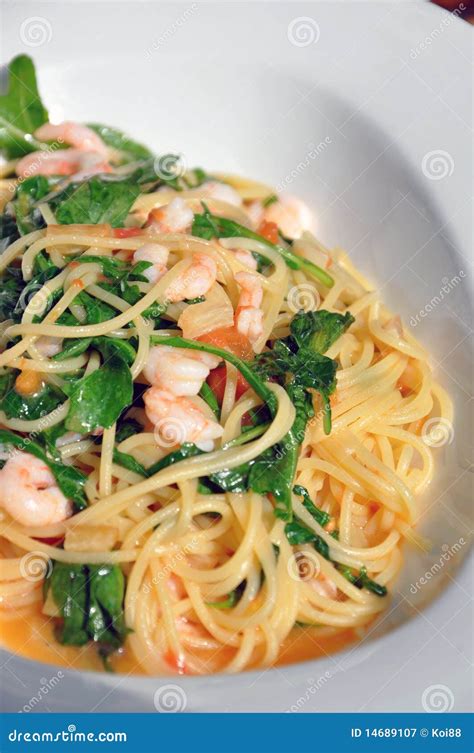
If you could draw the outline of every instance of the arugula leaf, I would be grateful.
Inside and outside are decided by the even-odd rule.
[[[230,592],[226,599],[218,602],[207,602],[207,606],[210,606],[219,609],[230,609],[234,607],[240,600],[245,590],[247,581],[243,580],[237,587]]]
[[[35,208],[35,204],[50,192],[50,184],[47,178],[41,175],[37,175],[26,179],[20,183],[17,189],[15,197],[11,205],[15,214],[17,225],[21,235],[24,235],[44,227],[45,223],[40,211]]]
[[[8,430],[0,430],[0,445],[4,447],[12,446],[21,451],[28,452],[43,461],[51,470],[59,487],[65,496],[73,502],[75,511],[77,512],[87,507],[87,501],[83,489],[86,479],[86,475],[73,466],[66,465],[50,459],[42,447],[28,437],[22,437]]]
[[[280,382],[286,383],[289,390],[299,387],[316,390],[322,396],[324,414],[323,421],[325,433],[329,435],[331,428],[331,414],[329,398],[336,388],[336,376],[337,362],[318,352],[315,346],[322,347],[328,346],[349,327],[354,318],[349,313],[343,316],[325,311],[319,311],[323,316],[313,316],[314,312],[298,313],[290,325],[290,336],[274,343],[273,348],[258,355],[254,362],[257,372],[266,378],[278,378]],[[292,324],[296,318],[296,325]]]
[[[128,470],[133,472],[144,477],[148,477],[148,473],[144,466],[131,455],[127,453],[120,451],[116,448],[114,448],[113,453],[113,462]]]
[[[36,254],[33,266],[33,275],[35,276],[41,273],[46,271],[46,270],[55,266],[51,259],[51,257],[43,251],[41,251],[37,254]]]
[[[335,312],[331,312],[322,309],[317,311],[303,312],[298,312],[294,317],[290,325],[290,330],[294,341],[299,348],[308,348],[319,354],[325,353],[329,348],[348,328],[355,320],[353,316],[348,311],[343,315]]]
[[[214,215],[209,210],[207,206],[202,202],[204,212],[200,214],[195,214],[191,231],[192,235],[209,240],[216,237],[243,237],[253,239],[273,249],[283,257],[287,265],[293,269],[301,269],[328,287],[332,287],[334,280],[326,271],[308,260],[295,254],[291,249],[284,246],[273,244],[250,229],[232,220]]]
[[[296,546],[308,543],[313,545],[314,549],[326,559],[330,561],[329,547],[322,537],[316,534],[299,519],[297,517],[292,521],[285,524],[285,533],[291,546]]]
[[[133,176],[123,178],[100,176],[93,176],[85,181],[78,183],[72,183],[50,201],[54,209],[56,219],[59,224],[90,224],[107,223],[114,227],[122,225],[140,191],[140,187]]]
[[[17,322],[21,321],[24,311],[30,300],[46,282],[57,276],[61,270],[53,265],[40,272],[27,283],[22,290],[12,314],[12,318]],[[40,321],[48,312],[57,300],[62,296],[63,292],[62,288],[58,288],[48,296],[45,308],[40,318],[36,314],[33,321]]]
[[[270,206],[278,201],[278,196],[275,194],[271,194],[266,197],[266,198],[262,200],[262,207],[266,208]]]
[[[90,123],[86,125],[100,136],[104,143],[108,146],[121,152],[123,156],[122,164],[138,160],[145,160],[153,157],[153,154],[147,147],[132,139],[120,130],[106,125],[94,123]]]
[[[51,357],[51,360],[56,361],[61,361],[76,357],[87,351],[91,344],[93,338],[89,337],[85,337],[83,338],[71,338],[66,341],[62,351]]]
[[[58,562],[54,562],[47,586],[51,589],[53,598],[59,609],[63,622],[58,631],[58,640],[65,645],[84,645],[90,641],[97,643],[100,649],[111,651],[118,649],[123,643],[128,632],[123,615],[123,603],[125,588],[125,580],[121,569],[116,565],[81,565]]]
[[[82,305],[86,312],[86,324],[94,324],[101,323],[115,317],[117,314],[116,310],[104,302],[94,297],[83,291],[82,291],[75,297],[75,303]]]
[[[216,416],[219,417],[220,415],[220,407],[215,394],[207,382],[204,382],[200,390],[199,394],[202,399],[206,402]]]
[[[163,469],[183,460],[203,453],[204,452],[192,443],[183,443],[179,449],[172,452],[167,455],[145,470],[149,478]]]
[[[217,484],[220,489],[226,492],[238,493],[242,493],[248,490],[250,486],[250,470],[256,461],[252,460],[230,469],[226,468],[220,470],[213,473],[209,476],[211,483]]]
[[[302,503],[305,508],[322,527],[326,526],[330,520],[330,515],[316,506],[312,501],[306,488],[301,485],[297,485],[293,487],[293,492],[297,495],[302,497],[303,501]]]
[[[44,446],[49,455],[56,461],[61,462],[61,455],[56,445],[56,441],[67,432],[63,421],[43,431],[38,434],[38,439]]]
[[[9,267],[5,272],[1,279],[0,290],[0,320],[5,321],[8,319],[14,319],[14,312],[20,296],[25,284],[21,273],[21,269],[14,267]]]
[[[49,579],[53,597],[56,604],[64,621],[63,625],[57,635],[59,642],[65,645],[84,645],[91,639],[86,629],[87,617],[87,570],[83,565],[55,562]]]
[[[380,597],[385,597],[388,592],[386,587],[378,583],[369,577],[365,565],[361,568],[358,574],[354,574],[349,567],[338,564],[335,566],[347,580],[360,589],[364,588]]]
[[[7,159],[19,157],[38,148],[39,143],[30,137],[37,128],[48,121],[48,114],[42,102],[38,91],[35,70],[33,62],[27,55],[20,55],[12,59],[8,67],[8,81],[6,93],[0,96],[0,150]]]
[[[16,222],[13,216],[9,213],[0,214],[0,254],[4,252],[12,243],[20,237],[20,236]]]
[[[119,444],[129,437],[134,435],[143,431],[143,427],[139,422],[132,418],[126,418],[117,425],[115,441]]]
[[[77,432],[82,434],[89,433],[98,428],[109,428],[117,419],[123,410],[132,403],[133,395],[133,382],[129,367],[126,362],[121,356],[113,355],[97,369],[89,375],[79,380],[72,389],[70,396],[70,406],[65,421],[66,428],[71,431]]]
[[[3,410],[7,418],[14,418],[26,420],[36,420],[47,415],[64,402],[64,396],[62,392],[51,384],[45,384],[39,392],[30,396],[26,396],[20,395],[15,389],[14,384],[18,372],[11,371],[9,374],[9,382],[3,398],[0,403],[0,409]]]

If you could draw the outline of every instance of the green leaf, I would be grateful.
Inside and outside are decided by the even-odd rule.
[[[201,388],[199,393],[200,397],[204,400],[211,409],[218,419],[220,415],[220,407],[214,392],[208,384],[204,382]]]
[[[133,472],[144,477],[148,477],[148,473],[144,466],[131,455],[127,453],[120,451],[116,448],[114,448],[113,453],[113,462],[128,470]]]
[[[104,143],[108,146],[121,152],[123,156],[122,163],[127,163],[132,161],[149,159],[153,157],[153,154],[147,147],[132,139],[120,130],[106,125],[94,123],[90,123],[86,125],[100,136]]]
[[[14,313],[20,296],[25,284],[21,273],[21,269],[13,267],[9,267],[2,276],[0,283],[0,320],[5,321],[8,319],[14,319]]]
[[[90,224],[107,223],[114,227],[121,226],[140,192],[140,187],[133,177],[122,178],[101,176],[94,176],[80,183],[72,183],[51,201],[55,214],[56,219],[59,224]]]
[[[21,437],[8,430],[0,430],[0,445],[4,447],[12,446],[21,451],[28,452],[43,461],[51,470],[59,487],[65,496],[73,502],[75,511],[77,512],[87,507],[87,501],[83,489],[86,479],[86,475],[73,466],[65,465],[50,458],[46,453],[42,447],[28,437]]]
[[[218,602],[207,602],[207,606],[210,606],[219,609],[230,609],[234,607],[240,600],[245,590],[246,584],[246,580],[244,580],[232,591],[231,591],[226,599]]]
[[[297,495],[302,497],[303,501],[302,503],[305,508],[320,525],[324,527],[330,522],[330,515],[316,506],[314,504],[310,498],[307,489],[301,485],[297,485],[293,487],[293,492]]]
[[[314,549],[326,559],[330,561],[329,547],[322,537],[316,534],[299,519],[295,518],[293,521],[289,522],[285,525],[285,533],[291,546],[296,546],[308,543],[313,545]]]
[[[122,645],[128,632],[124,622],[123,607],[125,584],[123,573],[117,565],[80,565],[58,562],[54,562],[48,584],[63,621],[58,633],[58,639],[62,644],[80,646],[92,641],[98,644],[101,649],[116,650]]]
[[[16,240],[20,237],[20,236],[16,222],[13,216],[9,213],[0,214],[0,255]]]
[[[44,227],[45,223],[43,218],[39,210],[35,208],[36,203],[50,192],[50,183],[46,177],[38,175],[26,179],[20,183],[17,189],[15,197],[11,204],[16,218],[17,225],[21,235],[24,235]]]
[[[255,462],[253,460],[230,469],[226,468],[213,473],[208,477],[212,483],[217,484],[221,491],[236,493],[242,493],[248,490],[250,485],[249,476],[250,470]]]
[[[54,600],[64,621],[62,628],[58,632],[59,642],[65,645],[84,645],[91,639],[86,629],[87,619],[87,570],[83,565],[55,562],[50,579],[50,586]]]
[[[143,427],[139,422],[132,418],[125,418],[118,424],[115,437],[115,441],[119,444],[129,437],[134,435],[143,431]]]
[[[83,378],[73,387],[70,397],[70,407],[65,421],[66,429],[83,434],[89,433],[98,428],[109,428],[117,419],[123,410],[132,403],[133,395],[133,380],[127,363],[120,357],[114,355],[88,376]]]
[[[8,80],[6,93],[0,96],[0,152],[8,159],[19,157],[38,148],[38,142],[28,137],[36,131],[40,126],[48,121],[48,114],[42,102],[38,91],[35,70],[33,62],[27,55],[19,55],[12,60],[8,67]]]
[[[8,419],[14,418],[33,421],[47,415],[64,402],[65,398],[62,392],[55,387],[46,383],[38,393],[27,397],[19,394],[15,389],[14,384],[16,377],[16,372],[10,372],[10,381],[9,388],[0,403],[0,409],[3,410]]]
[[[359,589],[365,588],[379,597],[385,597],[388,592],[386,587],[376,582],[368,576],[366,567],[364,565],[358,574],[353,574],[350,568],[338,564],[337,569],[341,572],[343,576]]]
[[[195,214],[192,227],[192,235],[209,240],[216,237],[243,237],[255,240],[273,249],[283,257],[287,265],[293,269],[301,269],[311,276],[317,279],[327,287],[332,287],[334,280],[326,271],[308,260],[295,254],[290,248],[284,246],[272,244],[262,236],[232,220],[212,214],[203,202],[204,214]]]
[[[15,307],[12,313],[12,317],[15,322],[20,322],[23,316],[25,310],[30,300],[46,282],[57,276],[61,271],[55,266],[50,266],[40,272],[29,281],[23,288],[18,299]],[[52,293],[48,297],[44,311],[41,318],[43,318],[53,305],[63,294],[62,288],[59,288]],[[38,317],[37,321],[41,320]]]
[[[145,470],[149,478],[163,469],[183,460],[203,453],[204,452],[195,445],[191,443],[183,443],[179,449],[170,453]]]
[[[299,348],[309,348],[319,354],[325,353],[329,348],[348,328],[355,320],[353,316],[348,312],[343,315],[341,314],[321,309],[317,311],[303,312],[298,312],[294,317],[290,325],[290,332]]]

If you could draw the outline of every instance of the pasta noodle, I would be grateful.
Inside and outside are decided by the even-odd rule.
[[[294,658],[291,648],[308,638],[302,655],[310,656],[314,639],[330,651],[355,638],[387,607],[389,590],[403,565],[404,546],[427,547],[413,528],[420,515],[419,496],[426,491],[435,471],[435,452],[425,440],[427,420],[453,421],[450,398],[433,379],[425,350],[385,308],[381,299],[341,250],[328,250],[307,230],[294,242],[280,235],[271,241],[266,233],[279,230],[270,218],[285,208],[265,185],[230,175],[219,175],[179,190],[173,182],[139,194],[116,232],[107,225],[79,223],[63,231],[57,204],[39,203],[43,226],[14,240],[0,257],[0,269],[7,275],[20,275],[23,285],[35,283],[21,314],[2,326],[1,379],[13,378],[9,392],[27,401],[34,394],[21,385],[32,383],[60,399],[32,418],[25,407],[18,416],[4,399],[0,413],[2,428],[16,433],[16,447],[2,430],[3,488],[15,453],[42,452],[60,487],[59,467],[71,483],[80,482],[84,505],[43,525],[16,515],[21,493],[8,505],[0,491],[0,613],[3,627],[26,618],[46,632],[64,616],[53,575],[63,566],[75,575],[98,565],[125,578],[124,623],[129,632],[118,653],[106,658],[115,668],[154,674],[236,672]],[[305,385],[307,416],[296,442],[292,434],[299,419],[298,374],[264,371],[281,343],[289,359],[297,357],[294,318],[321,313],[342,328],[317,354],[318,363],[337,366],[335,390]],[[159,421],[152,420],[150,374],[156,353],[159,384],[176,402],[190,400],[205,426],[215,429],[212,440],[159,434]],[[127,389],[103,370],[124,365],[133,391],[112,421],[96,426],[88,417],[87,395],[80,385],[97,383],[97,411],[103,416]],[[199,393],[173,393],[184,369],[196,366],[202,353],[215,360]],[[149,227],[148,213],[159,224],[178,196],[182,213],[195,217],[191,228]],[[201,294],[171,294],[195,274],[199,280],[214,264],[216,272],[204,307]],[[165,268],[156,279],[146,274],[154,265],[138,259],[148,243],[160,248]],[[202,221],[234,223],[216,235],[194,232],[198,215]],[[239,348],[218,338],[219,318],[240,335]],[[242,303],[246,273],[258,290],[257,303]],[[221,472],[237,476],[243,467],[253,480],[226,486]],[[254,470],[271,457],[269,492]],[[296,443],[295,467],[283,483],[277,480]],[[243,309],[257,332],[244,337],[238,328]],[[179,340],[188,326],[200,350],[189,350],[189,339]],[[54,580],[44,605],[41,585],[45,576]],[[239,365],[242,360],[261,380],[261,389]],[[78,649],[76,666],[91,666],[91,659]],[[234,204],[211,183],[236,194]],[[279,496],[290,499],[290,509],[279,508]],[[52,342],[58,347],[51,355],[43,344]],[[167,376],[167,357],[175,370]]]

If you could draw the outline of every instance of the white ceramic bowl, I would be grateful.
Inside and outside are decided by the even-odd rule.
[[[456,401],[456,420],[438,454],[437,477],[424,501],[428,510],[419,529],[434,541],[430,556],[407,551],[407,565],[394,590],[393,605],[362,645],[325,659],[260,672],[201,678],[144,678],[71,672],[26,660],[2,651],[5,710],[20,710],[53,676],[62,679],[35,704],[34,711],[153,711],[156,689],[179,685],[191,711],[352,711],[429,710],[433,694],[458,712],[469,707],[469,570],[458,566],[468,553],[469,507],[471,489],[469,419],[472,352],[469,341],[472,294],[470,270],[472,148],[469,80],[470,28],[459,19],[425,3],[189,3],[17,3],[3,6],[5,60],[22,51],[33,55],[39,67],[40,88],[55,119],[93,120],[118,125],[162,152],[179,150],[188,164],[251,175],[303,196],[317,211],[320,238],[329,245],[344,245],[360,268],[381,288],[386,299],[431,351],[437,375]]]

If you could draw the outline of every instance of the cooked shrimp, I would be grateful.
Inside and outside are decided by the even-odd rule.
[[[155,426],[155,434],[157,441],[168,447],[186,442],[194,442],[201,450],[210,451],[214,448],[214,440],[223,434],[223,427],[205,413],[197,399],[181,396],[176,396],[173,392],[156,387],[152,387],[143,394],[147,417]]]
[[[235,322],[239,332],[247,337],[253,343],[260,337],[263,331],[263,312],[261,306],[263,295],[263,290],[258,276],[250,272],[239,272],[234,276],[241,289],[241,291],[235,315]]]
[[[36,175],[54,175],[65,176],[74,175],[78,180],[97,173],[110,172],[111,168],[99,152],[87,152],[77,148],[72,148],[55,151],[36,151],[26,155],[16,164],[16,171],[17,175],[24,178]]]
[[[46,464],[34,456],[24,452],[17,451],[10,456],[0,473],[0,504],[16,521],[25,526],[43,526],[58,523],[69,517],[72,513],[72,504],[64,495],[57,485],[53,475]]]
[[[63,339],[50,336],[41,336],[35,341],[35,346],[41,354],[47,358],[53,357],[61,352],[63,348]]]
[[[242,200],[237,191],[227,184],[214,181],[208,181],[201,185],[198,190],[203,193],[207,197],[222,201],[235,206],[241,206]]]
[[[207,378],[211,369],[215,369],[221,360],[217,357],[208,353],[186,349],[179,349],[164,345],[158,345],[151,348],[148,357],[143,373],[147,380],[153,385],[168,390],[177,396],[186,396],[197,395],[203,383]]]
[[[229,249],[235,258],[244,266],[253,271],[257,271],[257,262],[252,253],[245,249],[239,248],[231,248]]]
[[[59,124],[45,123],[36,130],[34,136],[41,141],[56,141],[63,142],[84,151],[91,152],[97,152],[106,158],[109,152],[108,148],[99,136],[91,129],[84,125],[69,121],[65,121]]]
[[[245,209],[250,220],[255,230],[259,227],[264,218],[264,208],[262,203],[260,200],[256,200],[245,206]]]
[[[305,230],[312,230],[314,223],[314,219],[312,214],[308,207],[300,200],[290,195],[281,194],[276,202],[269,205],[264,211],[264,219],[270,222],[275,222],[282,234],[286,237],[292,239],[299,238]]]
[[[182,198],[177,197],[165,206],[152,210],[149,215],[146,225],[152,233],[181,233],[189,229],[193,221],[194,215],[192,211]]]
[[[182,272],[170,285],[165,292],[165,299],[170,302],[177,302],[202,296],[206,294],[215,282],[217,278],[217,267],[216,263],[212,257],[203,253],[194,253],[191,265]]]
[[[150,282],[155,283],[167,272],[167,265],[169,254],[169,250],[164,246],[153,243],[147,243],[140,247],[133,253],[133,262],[146,261],[151,262],[153,266],[141,272]]]

